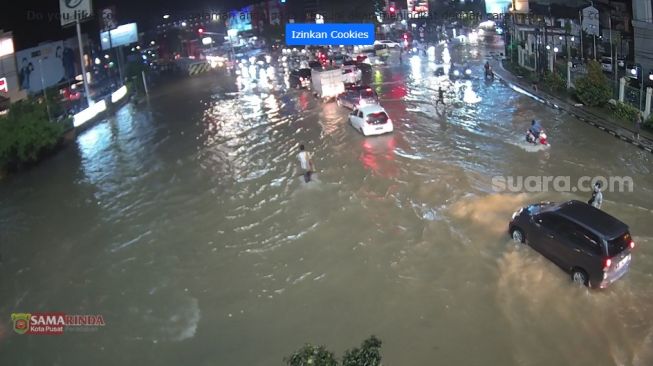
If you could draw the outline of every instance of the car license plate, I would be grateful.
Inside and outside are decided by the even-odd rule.
[[[620,269],[629,262],[631,258],[631,254],[629,254],[621,260],[617,265],[616,268],[617,270]]]
[[[383,127],[376,127],[375,130],[383,130]]]

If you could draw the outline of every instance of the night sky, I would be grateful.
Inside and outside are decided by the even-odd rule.
[[[13,31],[16,50],[28,48],[42,42],[66,39],[75,35],[75,28],[62,29],[58,20],[59,6],[59,0],[36,1],[32,0],[6,0],[11,2],[10,6],[3,6],[4,9],[0,13],[0,29]],[[160,20],[163,14],[180,14],[184,12],[200,11],[206,9],[216,9],[220,10],[233,8],[256,2],[254,1],[219,0],[210,1],[199,0],[92,0],[95,13],[93,18],[82,25],[82,31],[95,38],[99,38],[99,20],[97,16],[98,9],[112,5],[116,6],[117,19],[120,24],[137,22],[139,26],[139,31],[148,28],[150,23]]]

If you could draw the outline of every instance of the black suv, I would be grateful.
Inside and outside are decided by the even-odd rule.
[[[583,202],[574,200],[562,203],[542,203],[529,205],[514,213],[508,229],[514,241],[527,244],[569,273],[573,282],[596,288],[604,288],[623,276],[628,270],[631,260],[631,251],[635,245],[632,239],[627,225],[610,215]]]

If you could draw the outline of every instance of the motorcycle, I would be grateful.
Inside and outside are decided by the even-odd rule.
[[[530,130],[526,130],[526,140],[527,142],[535,145],[539,145],[550,146],[548,142],[548,138],[545,132],[543,131],[540,132],[537,138],[536,138]]]
[[[485,78],[490,80],[494,80],[494,73],[491,67],[490,67],[485,70]]]

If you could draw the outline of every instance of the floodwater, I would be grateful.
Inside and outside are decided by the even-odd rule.
[[[475,78],[438,110],[432,105],[434,92],[447,78],[434,76],[428,57],[405,59],[402,65],[378,68],[369,75],[396,127],[392,135],[364,138],[347,124],[347,111],[334,103],[322,104],[306,92],[263,86],[238,90],[232,80],[215,76],[188,80],[160,89],[147,104],[125,106],[117,115],[79,135],[75,145],[29,171],[0,183],[0,360],[7,365],[281,365],[283,357],[306,342],[325,344],[338,355],[373,333],[383,341],[384,365],[653,365],[653,156],[556,110],[549,109],[500,82],[481,80],[485,50],[471,47],[450,51],[457,64],[467,57]],[[581,176],[628,176],[635,182],[633,192],[606,192],[603,209],[629,224],[637,245],[629,274],[605,291],[590,291],[572,286],[567,275],[531,249],[511,243],[505,229],[513,211],[527,203],[544,200],[589,199],[587,192],[495,192],[492,177],[570,176],[573,182]],[[50,312],[103,315],[107,325],[97,331],[50,336],[17,335],[12,331],[11,312]],[[543,122],[552,147],[540,151],[523,144],[523,133],[533,117]],[[301,142],[315,155],[316,181],[302,184],[296,156]],[[441,62],[443,54],[439,49],[433,62]]]

